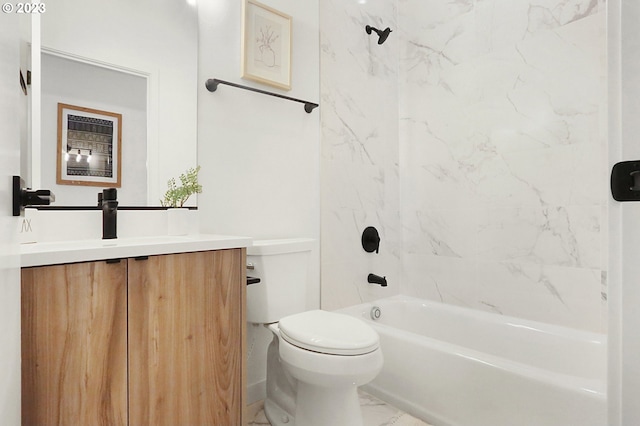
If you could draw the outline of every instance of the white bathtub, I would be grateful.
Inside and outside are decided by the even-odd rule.
[[[606,426],[606,339],[604,335],[555,326],[403,296],[389,298],[340,310],[365,320],[379,332],[384,359],[384,367],[378,377],[363,389],[435,425],[475,426]],[[370,314],[373,305],[381,309],[381,318],[372,322]]]

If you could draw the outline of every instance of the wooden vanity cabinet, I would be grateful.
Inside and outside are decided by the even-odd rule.
[[[244,421],[246,367],[245,362],[245,248],[122,259],[118,262],[101,261],[27,268],[22,269],[22,425],[243,425]]]
[[[153,256],[145,260],[129,262],[128,282],[129,358],[129,415],[131,425],[242,425],[243,391],[243,373],[245,317],[244,313],[246,286],[244,250],[222,250],[213,252],[187,253],[168,256]]]
[[[127,425],[127,303],[126,294],[127,274],[126,261],[110,264],[103,261],[22,269],[22,425]]]

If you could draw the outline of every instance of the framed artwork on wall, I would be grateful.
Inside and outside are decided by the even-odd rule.
[[[121,156],[122,114],[104,111],[90,108],[58,103],[57,154],[57,170],[56,183],[64,185],[101,186],[114,187],[121,187]]]
[[[291,33],[292,17],[265,5],[253,0],[244,0],[243,7],[242,34],[242,77],[285,90],[291,90]]]

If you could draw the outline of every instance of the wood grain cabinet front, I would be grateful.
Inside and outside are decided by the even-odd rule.
[[[245,359],[245,248],[154,256],[110,262],[104,261],[26,268],[22,272],[22,425],[243,425],[244,420],[246,372]]]

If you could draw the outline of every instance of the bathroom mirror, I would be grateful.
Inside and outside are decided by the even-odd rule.
[[[66,131],[64,120],[58,121],[58,104],[78,106],[80,110],[98,110],[121,114],[121,186],[117,189],[120,205],[139,206],[159,205],[168,180],[197,165],[197,86],[198,30],[197,7],[187,0],[67,0],[56,0],[39,18],[40,42],[32,45],[40,51],[39,57],[33,60],[32,135],[29,148],[30,168],[28,179],[32,187],[51,189],[56,195],[55,206],[94,205],[102,187],[86,184],[89,179],[78,179],[79,184],[57,184],[56,175],[57,164],[65,154],[68,161],[88,161],[92,146],[72,146],[64,140],[62,153],[58,147],[58,132]],[[87,167],[79,173],[95,173]],[[195,206],[195,196],[189,203]]]

